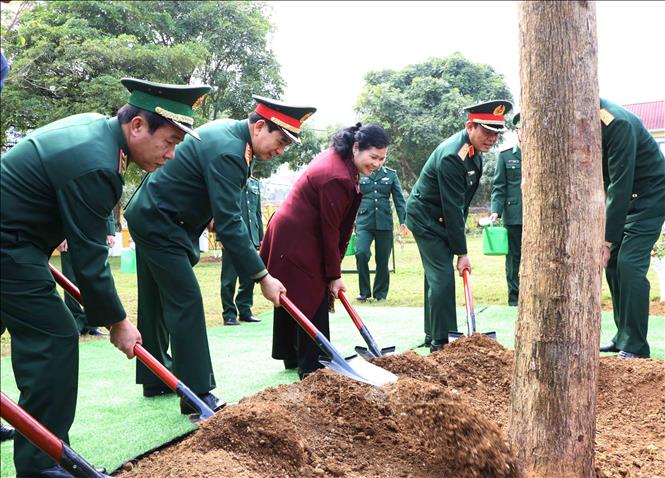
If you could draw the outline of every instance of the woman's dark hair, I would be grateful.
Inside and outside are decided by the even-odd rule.
[[[273,132],[273,131],[278,129],[278,126],[276,124],[260,115],[254,111],[250,113],[248,117],[249,121],[249,124],[254,124],[258,121],[263,119],[266,123],[268,127],[268,132]]]
[[[390,139],[386,131],[380,125],[374,124],[363,125],[358,123],[354,126],[344,128],[336,132],[331,138],[330,145],[344,160],[352,160],[352,150],[354,143],[358,144],[359,152],[371,148],[386,148],[390,143]]]
[[[117,113],[117,117],[120,124],[125,124],[130,122],[134,117],[139,116],[143,117],[148,122],[148,130],[150,134],[152,134],[161,127],[166,125],[173,124],[167,119],[160,115],[134,106],[126,103]]]

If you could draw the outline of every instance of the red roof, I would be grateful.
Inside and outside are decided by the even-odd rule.
[[[633,113],[640,118],[647,129],[651,131],[658,130],[665,130],[665,100],[660,101],[648,102],[624,105],[625,108]]]

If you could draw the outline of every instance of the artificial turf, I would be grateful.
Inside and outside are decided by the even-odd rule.
[[[92,340],[80,344],[79,396],[75,421],[70,433],[71,447],[93,464],[113,471],[127,461],[193,430],[195,426],[179,413],[177,397],[171,396],[146,399],[142,397],[141,388],[134,383],[134,362],[128,360],[106,340]],[[261,323],[207,328],[217,384],[216,395],[228,402],[234,402],[269,387],[298,380],[295,371],[285,371],[281,362],[270,358],[272,334],[272,313],[263,313]],[[389,307],[389,301],[386,307],[377,303],[358,307],[358,311],[380,347],[396,345],[398,353],[415,348],[423,342],[422,308],[408,307]],[[492,305],[480,313],[484,306],[476,304],[478,332],[496,331],[499,342],[512,349],[518,308]],[[345,357],[353,354],[355,345],[366,345],[339,303],[337,312],[331,319],[331,341]],[[665,318],[653,317],[650,321],[649,339],[653,358],[665,359]],[[1,389],[17,402],[18,394],[9,357],[1,358]],[[12,459],[12,441],[0,445],[0,470],[2,478],[15,475]],[[615,331],[611,313],[603,313],[601,338],[603,343],[610,339]],[[464,308],[458,308],[459,331],[466,331]],[[425,354],[428,350],[420,347],[417,352]]]

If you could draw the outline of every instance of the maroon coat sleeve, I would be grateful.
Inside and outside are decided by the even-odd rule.
[[[330,281],[341,277],[340,234],[340,226],[353,203],[354,193],[352,183],[344,178],[333,178],[323,184],[319,191],[321,229],[323,245],[323,259],[325,278]]]

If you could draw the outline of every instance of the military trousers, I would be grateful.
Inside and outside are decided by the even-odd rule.
[[[323,367],[319,360],[319,356],[323,354],[316,343],[284,308],[275,308],[274,310],[272,357],[279,360],[297,360],[298,372],[301,377]],[[330,339],[329,320],[328,296],[327,291],[314,316],[310,318],[312,323],[326,338]]]
[[[65,443],[69,443],[68,433],[74,420],[77,400],[79,358],[78,341],[79,334],[75,321],[58,293],[53,279],[45,279],[50,276],[47,259],[44,255],[42,264],[16,264],[11,259],[2,261],[2,274],[0,282],[0,321],[7,329],[11,337],[11,359],[13,371],[20,394],[18,404]],[[54,461],[17,432],[14,439],[14,462],[17,474],[30,475],[55,465]]]
[[[360,295],[377,299],[386,299],[388,294],[390,277],[389,270],[389,260],[393,245],[393,230],[375,230],[357,229],[355,246],[356,250],[355,254],[359,280],[359,287]],[[375,244],[375,256],[376,270],[373,288],[371,288],[370,281],[369,262],[371,255],[371,245],[373,241]]]
[[[650,349],[647,339],[649,311],[649,302],[650,284],[647,278],[647,274],[650,263],[650,253],[661,232],[665,216],[659,216],[625,224],[622,240],[612,245],[610,256],[606,270],[606,277],[612,297],[614,319],[617,329],[616,334],[612,340],[618,349],[645,357],[650,355]]]
[[[168,368],[187,386],[195,393],[200,394],[208,392],[216,387],[210,356],[201,291],[187,254],[184,250],[167,251],[154,249],[136,244],[136,259],[138,290],[138,303],[137,326],[142,336],[143,346],[161,363]],[[161,380],[139,361],[137,361],[136,383],[152,386],[161,385]],[[167,352],[170,346],[171,355]]]
[[[248,277],[244,278],[239,276],[230,257],[226,252],[222,252],[221,285],[222,316],[224,320],[232,320],[238,317],[251,317],[253,301],[254,281]],[[236,284],[239,280],[238,292],[234,299]]]
[[[505,272],[508,289],[508,304],[511,306],[517,306],[519,293],[519,273],[521,258],[522,225],[506,225],[508,235],[509,251],[505,259]]]
[[[425,287],[425,306],[429,308],[425,312],[425,333],[435,340],[443,342],[448,342],[448,332],[457,330],[457,323],[455,299],[455,271],[453,265],[453,256],[448,241],[445,227],[441,227],[436,233],[428,229],[419,228],[412,231],[421,256],[426,280]]]
[[[87,321],[84,309],[82,307],[77,300],[73,298],[68,294],[64,293],[64,300],[65,304],[72,314],[77,326],[79,333],[83,333],[87,328]],[[70,257],[69,252],[61,252],[60,256],[61,258],[61,268],[63,275],[71,281],[74,285],[78,285],[73,269]]]

